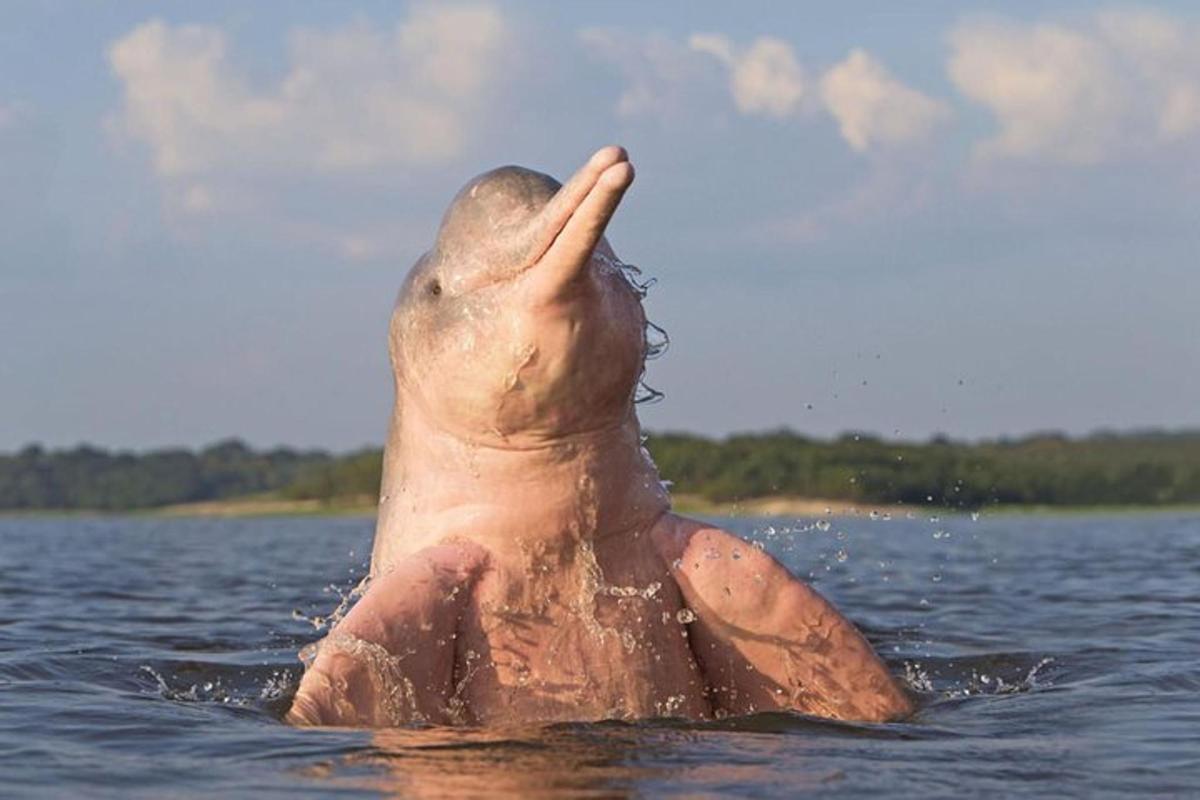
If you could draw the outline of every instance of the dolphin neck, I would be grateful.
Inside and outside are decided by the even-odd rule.
[[[385,455],[372,572],[401,556],[448,537],[473,539],[501,547],[510,539],[600,539],[649,528],[670,506],[653,462],[642,448],[640,425],[632,407],[620,423],[524,447],[497,447],[473,441],[429,424],[417,408],[399,406],[394,414]]]

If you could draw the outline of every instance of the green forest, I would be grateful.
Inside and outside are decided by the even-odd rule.
[[[938,438],[922,443],[887,441],[868,434],[846,434],[830,441],[785,430],[715,439],[681,433],[652,434],[646,445],[675,492],[723,503],[772,496],[795,496],[880,504],[902,503],[966,509],[997,505],[1092,506],[1200,504],[1200,431],[1175,432],[1099,433],[1079,439],[1045,433],[1017,439],[967,443]],[[238,440],[227,440],[201,450],[169,449],[141,453],[108,451],[87,446],[58,450],[30,446],[14,454],[0,455],[0,510],[77,510],[126,511],[195,502],[265,496],[332,503],[375,496],[379,483],[381,450],[369,449],[341,455],[283,448],[257,452]]]
[[[302,478],[341,462],[327,453],[316,451],[303,452],[282,448],[258,453],[238,440],[226,440],[197,452],[181,449],[166,449],[143,453],[112,452],[84,445],[72,449],[48,451],[34,444],[13,455],[0,455],[0,510],[89,510],[116,511],[149,508],[188,502],[225,499],[282,491]]]

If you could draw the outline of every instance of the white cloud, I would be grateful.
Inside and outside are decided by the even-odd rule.
[[[741,114],[785,118],[799,111],[806,91],[803,72],[789,44],[767,37],[758,38],[748,48],[740,49],[720,34],[694,34],[685,43],[659,34],[640,36],[623,30],[608,28],[591,28],[580,31],[580,40],[593,55],[609,64],[623,77],[625,84],[616,104],[616,112],[623,117],[644,115],[670,118],[711,111],[712,88],[721,82]]]
[[[921,215],[936,201],[938,177],[914,162],[899,159],[892,161],[879,161],[862,179],[840,187],[819,203],[799,211],[779,210],[770,213],[744,231],[748,243],[771,243],[777,245],[805,245],[838,238],[848,230],[863,230],[862,226],[886,221],[890,223]]]
[[[1102,33],[1138,77],[1146,97],[1150,99],[1157,132],[1163,139],[1172,140],[1200,133],[1200,26],[1185,24],[1159,13],[1147,11],[1108,11],[1097,16],[1097,24]]]
[[[805,71],[791,45],[773,37],[760,37],[742,48],[722,34],[697,33],[690,36],[685,46],[662,36],[641,38],[608,29],[583,31],[583,42],[619,69],[627,82],[616,109],[621,116],[644,114],[676,116],[685,103],[698,99],[688,91],[689,84],[725,78],[726,88],[739,114],[780,119],[798,118],[823,107],[837,120],[842,136],[855,151],[862,152],[882,146],[904,145],[924,138],[950,114],[945,104],[901,83],[865,51],[856,49],[821,78],[819,95],[811,91]]]
[[[855,151],[863,152],[876,145],[898,145],[924,139],[935,126],[949,117],[949,110],[945,105],[899,82],[876,60],[863,50],[855,48],[845,60],[826,71],[819,86],[823,103],[838,122],[842,136]]]
[[[988,107],[1000,123],[1000,133],[980,145],[978,151],[983,156],[1024,156],[1043,155],[1067,161],[1085,163],[1097,161],[1115,145],[1128,99],[1117,70],[1102,45],[1084,34],[1056,25],[1039,25],[1027,28],[994,23],[960,26],[950,35],[953,52],[949,65],[950,78],[967,97]]]
[[[806,89],[804,74],[791,46],[785,42],[771,37],[759,37],[745,50],[740,53],[726,37],[716,34],[695,34],[688,39],[691,49],[714,56],[730,69],[729,89],[739,110],[745,114],[759,114],[780,118],[789,116],[798,110]]]
[[[359,234],[352,234],[342,238],[339,244],[343,257],[354,261],[367,260],[379,257],[382,252],[378,242],[366,236]]]
[[[990,110],[1000,126],[995,136],[979,144],[976,152],[983,157],[1031,158],[1086,164],[1153,147],[1157,143],[1185,138],[1200,133],[1200,29],[1154,11],[1105,12],[1073,25],[1042,23],[1023,25],[1000,21],[973,21],[958,26],[950,33],[951,56],[947,65],[950,78],[964,95]]]
[[[31,120],[30,107],[22,102],[6,102],[0,101],[0,132],[9,129],[14,129],[27,123]]]
[[[637,36],[613,28],[589,28],[579,31],[580,42],[591,55],[615,68],[625,82],[614,109],[618,116],[626,118],[647,115],[669,118],[686,113],[695,103],[694,91],[716,74],[709,62],[678,41],[656,34]]]
[[[203,213],[211,210],[214,206],[214,199],[211,190],[203,185],[197,184],[189,187],[183,192],[181,199],[184,209],[191,213]]]
[[[124,104],[114,121],[119,129],[150,146],[156,171],[167,179],[193,176],[231,167],[270,167],[306,171],[339,171],[426,162],[454,157],[464,146],[509,51],[510,33],[499,12],[487,5],[453,6],[421,5],[390,31],[360,21],[338,30],[301,30],[290,35],[290,65],[279,85],[266,89],[255,88],[234,68],[224,33],[215,27],[147,22],[112,44],[108,51],[109,65],[124,87]],[[211,204],[196,193],[184,203],[204,210]]]

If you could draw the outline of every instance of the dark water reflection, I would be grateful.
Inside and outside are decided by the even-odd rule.
[[[5,790],[17,795],[186,796],[205,794],[583,797],[864,795],[1191,796],[1200,786],[1200,515],[1159,514],[1118,516],[876,519],[734,521],[730,525],[754,536],[843,607],[924,700],[917,718],[899,725],[838,725],[780,713],[694,725],[671,721],[564,725],[485,730],[301,731],[278,723],[300,671],[295,652],[317,634],[291,613],[327,614],[364,568],[372,523],[358,519],[163,520],[157,519],[0,519],[0,764]]]

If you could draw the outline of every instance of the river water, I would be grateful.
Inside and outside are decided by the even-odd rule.
[[[498,730],[296,730],[279,723],[301,671],[295,652],[320,635],[306,618],[328,614],[365,570],[373,522],[355,518],[175,519],[141,518],[3,518],[0,524],[0,792],[21,796],[172,797],[246,795],[613,797],[706,796],[790,797],[810,792],[831,796],[1195,796],[1200,793],[1200,513],[1101,516],[1026,516],[727,520],[726,526],[764,545],[844,609],[921,698],[921,710],[908,722],[885,725],[834,724],[781,713],[700,725],[671,721],[536,726]]]

